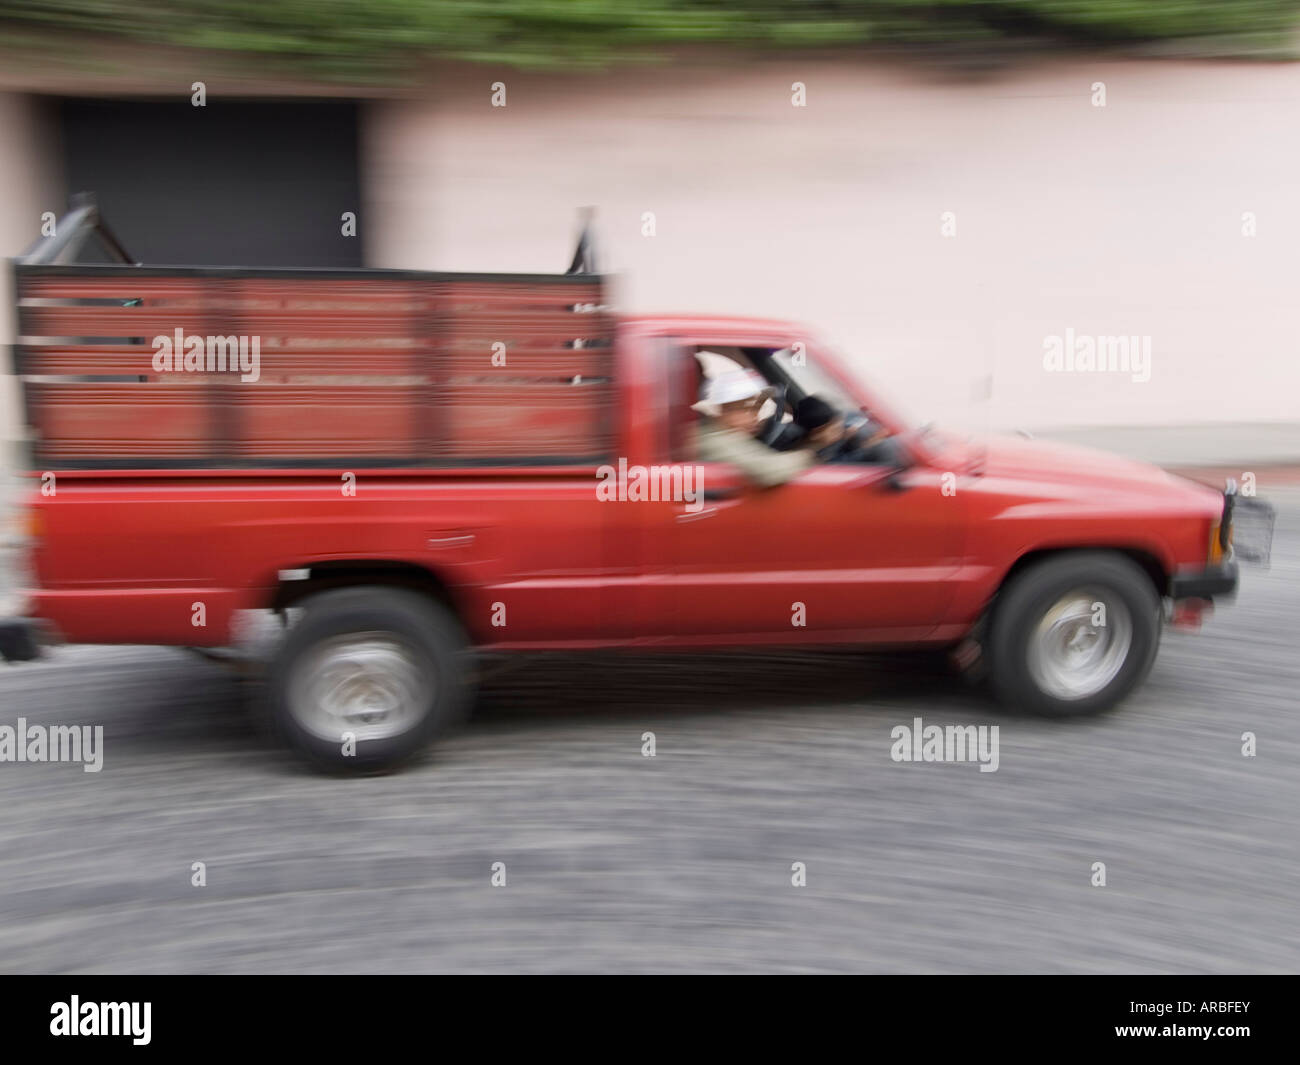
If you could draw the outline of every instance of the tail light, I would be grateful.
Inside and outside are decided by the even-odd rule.
[[[0,616],[16,616],[26,613],[25,592],[34,587],[37,582],[33,553],[44,528],[43,516],[35,507],[26,507],[0,531]]]

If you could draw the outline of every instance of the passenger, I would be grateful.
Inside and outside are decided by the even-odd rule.
[[[785,483],[815,463],[812,451],[807,448],[779,453],[754,438],[760,428],[759,413],[764,403],[773,397],[773,390],[753,371],[738,369],[724,372],[703,382],[699,400],[693,408],[704,416],[696,427],[697,455],[700,460],[727,463],[737,466],[749,480],[762,487],[771,487]]]

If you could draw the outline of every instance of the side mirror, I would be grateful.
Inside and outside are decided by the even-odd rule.
[[[890,445],[887,461],[875,466],[870,473],[862,478],[857,484],[862,486],[881,485],[885,490],[900,492],[910,489],[911,485],[905,480],[903,475],[916,465],[915,460],[905,449],[892,440],[887,440],[882,443]],[[883,466],[884,472],[880,473]]]
[[[878,489],[884,491],[899,492],[908,490],[911,486],[902,479],[902,475],[910,468],[910,464],[902,465],[881,465],[868,466],[860,475],[847,482],[846,487],[855,490],[867,490]]]
[[[911,486],[902,476],[918,464],[915,458],[902,443],[896,442],[893,449],[892,460],[889,473],[886,478],[886,483],[891,490],[898,491],[909,490]]]
[[[911,463],[891,466],[882,482],[886,488],[892,491],[899,492],[908,490],[911,486],[903,479],[903,475],[911,468]]]

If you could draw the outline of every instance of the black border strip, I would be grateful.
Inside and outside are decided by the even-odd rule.
[[[605,274],[559,274],[438,272],[374,268],[284,267],[255,268],[210,266],[91,264],[63,265],[32,265],[17,259],[9,259],[15,276],[70,278],[84,278],[88,276],[129,277],[201,277],[239,279],[276,279],[457,281],[544,284],[567,286],[597,282],[603,284],[609,277]]]

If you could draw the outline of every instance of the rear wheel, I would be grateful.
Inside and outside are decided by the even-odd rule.
[[[1050,716],[1086,715],[1114,706],[1145,679],[1155,659],[1160,633],[1160,599],[1147,573],[1127,557],[1109,552],[1073,552],[1039,561],[1013,577],[1000,594],[993,613],[988,639],[989,673],[995,692],[1005,703]]]
[[[291,627],[271,666],[269,678],[270,711],[278,732],[293,748],[317,766],[343,772],[378,772],[406,761],[462,717],[468,696],[466,643],[458,623],[444,606],[412,591],[380,587],[358,587],[323,592],[302,602],[302,618]]]

